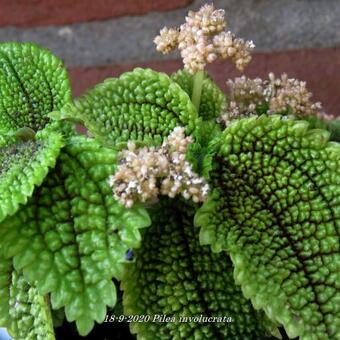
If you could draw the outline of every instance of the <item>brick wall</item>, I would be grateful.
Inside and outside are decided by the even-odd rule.
[[[155,52],[152,39],[163,25],[175,26],[180,24],[189,8],[196,9],[205,1],[175,0],[170,1],[154,0],[72,0],[2,0],[0,6],[0,40],[34,41],[50,49],[64,60],[69,68],[75,95],[79,95],[96,83],[108,77],[117,75],[136,66],[148,66],[160,71],[171,72],[182,66],[176,56],[164,57]],[[260,76],[264,77],[271,71],[277,74],[285,72],[290,76],[305,80],[313,93],[315,100],[321,101],[327,112],[340,116],[340,20],[340,4],[338,0],[330,0],[323,2],[311,2],[307,0],[278,2],[250,0],[215,0],[215,5],[226,9],[228,22],[232,31],[247,39],[253,39],[257,47],[253,60],[246,72],[251,77]],[[213,77],[225,90],[225,80],[240,75],[230,62],[218,62],[208,67]]]
[[[173,0],[169,1],[155,0],[66,0],[1,0],[0,7],[0,26],[14,25],[26,27],[29,26],[54,25],[73,24],[73,23],[96,20],[100,20],[127,15],[142,15],[152,11],[163,11],[176,9],[187,5],[192,1],[188,0]]]

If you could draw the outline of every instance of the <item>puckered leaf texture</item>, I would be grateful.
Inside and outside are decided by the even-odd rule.
[[[106,306],[114,306],[117,292],[111,278],[120,278],[127,250],[138,246],[140,241],[139,229],[148,226],[150,222],[146,210],[138,206],[128,210],[113,199],[111,189],[108,183],[108,177],[116,170],[116,152],[82,136],[71,137],[61,152],[55,169],[51,171],[43,184],[37,188],[28,203],[13,216],[6,219],[0,225],[0,243],[6,257],[14,256],[14,265],[17,270],[22,270],[26,279],[30,282],[35,282],[40,294],[51,293],[51,302],[54,310],[65,306],[65,313],[68,321],[76,321],[80,334],[85,335],[93,328],[94,321],[103,322],[106,312]]]
[[[35,131],[42,129],[48,122],[48,118],[47,114],[52,111],[58,110],[64,105],[72,100],[69,78],[61,60],[56,57],[49,51],[31,43],[10,43],[0,43],[0,130],[14,130],[26,126],[31,128]]]
[[[266,339],[270,337],[266,329],[275,330],[275,326],[268,321],[263,312],[256,312],[252,307],[250,302],[243,297],[241,290],[234,282],[231,262],[227,254],[215,254],[206,246],[200,246],[198,236],[198,229],[193,227],[192,219],[194,210],[181,204],[176,206],[174,202],[165,200],[152,213],[152,226],[145,231],[141,248],[135,252],[136,259],[134,263],[126,264],[126,270],[122,280],[124,312],[128,315],[145,315],[150,316],[150,322],[135,322],[130,325],[131,332],[137,333],[137,339],[198,339],[243,339]],[[216,317],[225,317],[225,321],[214,322],[203,319],[199,321],[190,321],[184,317]],[[157,317],[165,315],[171,319],[167,321],[158,319]],[[180,323],[180,316],[185,318]]]
[[[282,119],[276,116],[262,116],[258,118],[244,119],[229,126],[222,135],[220,146],[213,163],[214,167],[211,173],[211,181],[215,189],[209,200],[201,207],[195,217],[195,224],[201,226],[200,240],[203,245],[210,244],[214,251],[228,250],[235,267],[236,283],[241,284],[244,295],[251,299],[256,308],[263,308],[270,318],[282,324],[291,337],[298,336],[302,339],[338,339],[340,327],[340,254],[339,250],[340,208],[340,144],[328,142],[328,132],[321,130],[309,130],[306,122]]]
[[[136,68],[134,71],[125,73],[118,78],[111,78],[98,85],[83,96],[75,100],[74,105],[68,105],[61,110],[60,118],[64,118],[80,120],[96,138],[102,138],[105,143],[127,142],[129,140],[153,142],[159,143],[177,126],[186,126],[188,134],[192,131],[195,125],[197,113],[186,92],[182,90],[178,84],[170,79],[166,74],[153,71],[149,69]]]
[[[227,104],[226,96],[216,84],[212,81],[207,73],[205,73],[203,83],[199,111],[199,116],[204,120],[208,120],[216,118],[223,114],[226,108]],[[193,82],[194,76],[186,71],[184,70],[180,70],[173,74],[172,73],[171,79],[178,83],[185,92],[190,96],[192,95],[193,87]]]
[[[12,263],[12,259],[6,259],[0,254],[0,326],[5,327],[14,338],[18,340],[55,340],[50,310],[48,302],[44,296],[40,295],[34,285],[29,285],[20,273],[15,270]]]
[[[20,204],[25,204],[34,191],[34,187],[42,183],[50,168],[54,167],[56,163],[56,159],[59,153],[63,143],[61,135],[51,131],[39,131],[34,138],[25,140],[12,133],[0,134],[0,222],[4,220],[7,215],[13,215],[19,208]]]

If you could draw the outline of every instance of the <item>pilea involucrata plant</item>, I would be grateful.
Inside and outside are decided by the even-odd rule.
[[[236,37],[227,30],[223,11],[206,4],[198,12],[190,12],[179,28],[163,28],[155,39],[157,50],[167,54],[178,46],[185,68],[171,75],[140,68],[106,80],[79,98],[72,98],[68,76],[62,62],[48,51],[31,43],[0,43],[0,323],[16,339],[55,339],[55,329],[62,321],[75,322],[80,335],[86,336],[98,322],[129,321],[131,333],[142,339],[271,339],[285,337],[307,340],[340,339],[340,145],[340,121],[322,112],[320,103],[313,103],[304,82],[272,74],[265,80],[242,77],[228,81],[230,93],[224,94],[205,71],[205,65],[219,58],[230,58],[241,72],[250,61],[253,43]],[[87,129],[86,134],[79,133],[75,126],[80,123]]]

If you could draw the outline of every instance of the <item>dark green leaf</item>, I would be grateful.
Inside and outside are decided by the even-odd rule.
[[[221,132],[220,128],[218,124],[212,121],[203,121],[199,122],[195,131],[192,136],[193,137],[193,141],[189,146],[186,158],[190,163],[196,173],[208,179],[209,175],[212,165],[213,156],[215,152],[216,146],[218,146],[219,138]]]
[[[122,281],[124,310],[126,315],[133,315],[150,316],[150,322],[133,322],[130,326],[131,331],[138,334],[138,339],[157,339],[162,340],[169,339],[232,339],[236,340],[257,339],[267,339],[268,333],[264,328],[269,327],[273,332],[276,328],[267,320],[262,312],[256,312],[242,294],[241,289],[234,284],[231,262],[227,254],[215,254],[206,246],[200,246],[198,238],[198,230],[193,227],[192,220],[194,210],[182,203],[177,206],[175,202],[169,200],[161,203],[152,213],[152,227],[144,231],[142,247],[135,252],[136,262],[126,264],[126,271]],[[180,317],[201,317],[219,317],[212,323],[212,319],[203,321],[180,322]],[[161,322],[159,317],[169,316],[170,320]]]

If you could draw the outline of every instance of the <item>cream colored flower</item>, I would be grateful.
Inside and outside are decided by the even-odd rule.
[[[185,156],[189,145],[191,141],[191,137],[186,137],[184,133],[184,129],[180,127],[176,127],[161,147],[145,147],[137,149],[135,144],[131,142],[128,143],[128,149],[119,154],[120,164],[115,174],[109,178],[109,183],[113,190],[116,199],[129,208],[137,201],[146,202],[157,201],[159,194],[166,195],[172,198],[180,194],[187,199],[191,199],[195,202],[200,202],[206,200],[209,190],[209,186],[204,179],[195,174]]]
[[[178,42],[179,31],[175,29],[171,28],[169,30],[166,26],[160,31],[160,35],[155,38],[154,41],[157,47],[157,50],[163,53],[163,54],[167,54],[174,50]]]
[[[177,45],[183,60],[184,68],[193,74],[204,69],[207,64],[213,62],[220,56],[222,59],[231,58],[238,69],[243,71],[251,59],[250,51],[255,47],[252,41],[245,41],[234,36],[230,31],[224,32],[226,26],[225,13],[223,9],[215,10],[214,5],[203,5],[198,12],[189,11],[185,23],[181,25],[179,30],[164,28],[160,31],[160,35],[156,37],[154,41],[157,47],[157,50],[165,54],[173,50]]]
[[[257,113],[254,111],[259,104],[267,108],[266,114],[278,113],[282,112],[291,113],[297,116],[315,115],[322,119],[332,119],[333,115],[327,115],[322,111],[322,107],[320,102],[313,103],[312,99],[312,93],[307,90],[306,82],[300,81],[294,78],[288,78],[287,74],[283,74],[277,79],[273,73],[269,73],[268,79],[264,80],[259,78],[251,79],[244,76],[227,81],[230,91],[230,101],[225,114],[219,117],[218,121],[227,124],[234,119],[250,116]]]

